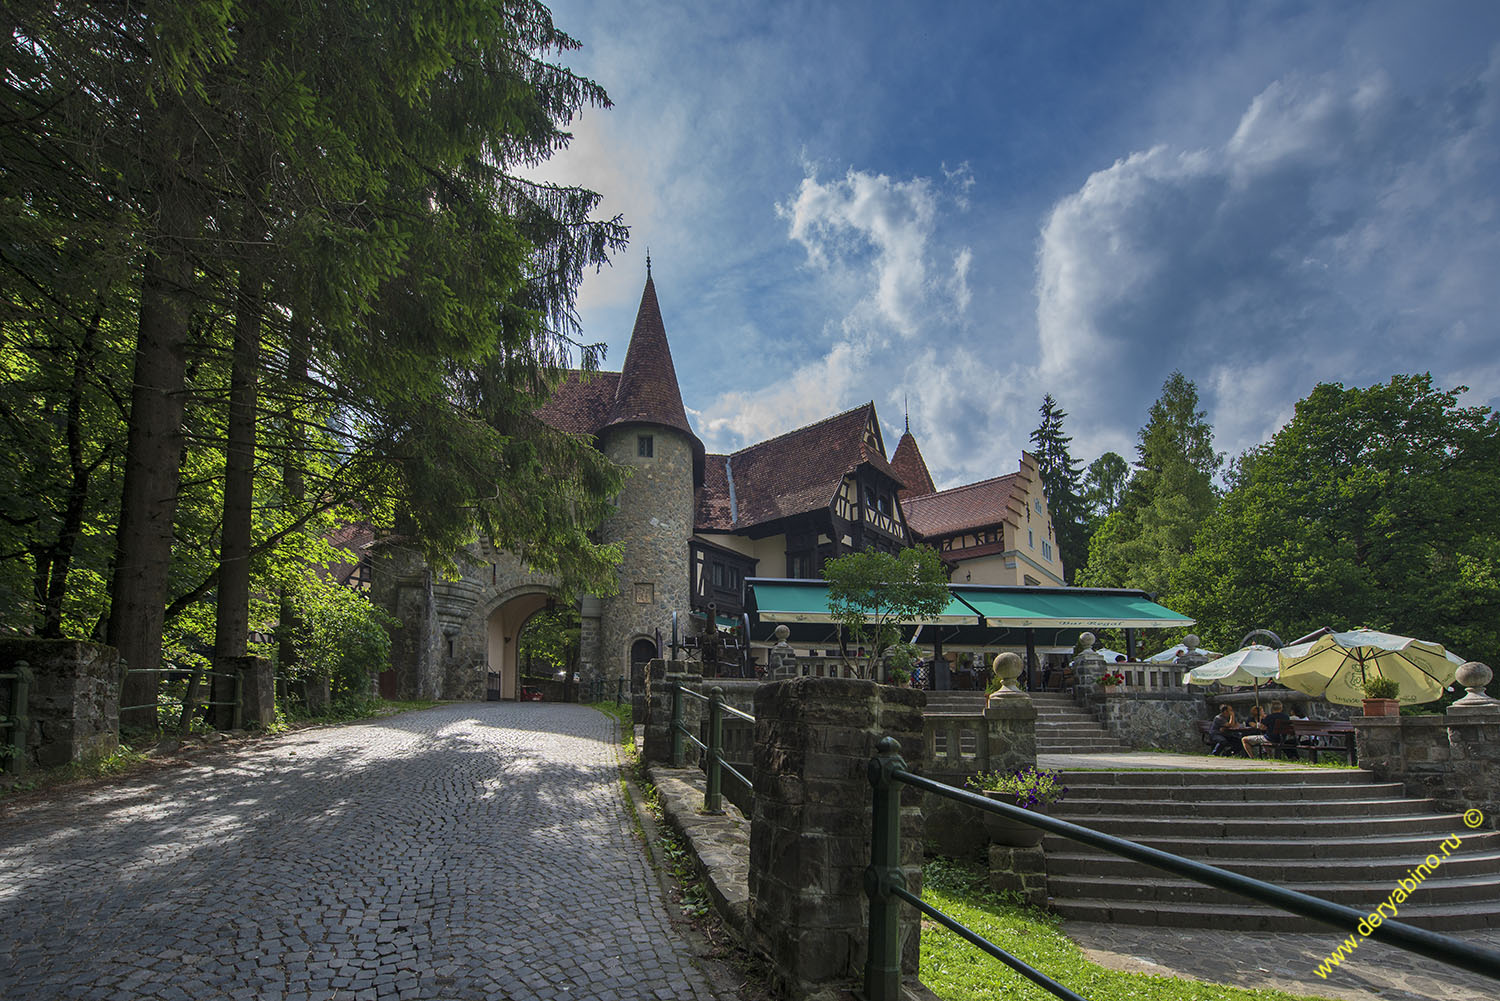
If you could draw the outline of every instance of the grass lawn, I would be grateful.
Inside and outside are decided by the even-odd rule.
[[[982,868],[946,859],[935,859],[925,865],[922,898],[1002,948],[1092,1001],[1308,1001],[1309,997],[1265,988],[1243,989],[1185,979],[1108,970],[1088,961],[1079,948],[1059,930],[1060,920],[1035,910],[1007,903],[987,889]],[[1010,1001],[1051,1001],[1052,995],[935,923],[923,920],[920,981],[945,1001],[990,1001],[1001,996]]]

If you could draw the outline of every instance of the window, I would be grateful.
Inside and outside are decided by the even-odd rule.
[[[1038,498],[1034,500],[1034,507],[1038,515],[1043,514],[1043,505],[1041,500],[1042,499]]]
[[[807,554],[788,554],[788,577],[795,579],[806,579],[812,576],[811,556]]]
[[[1032,530],[1028,528],[1028,547],[1035,549],[1034,534]]]
[[[715,587],[721,588],[725,586],[726,578],[724,563],[714,562],[712,572],[713,583]]]
[[[654,443],[652,435],[639,435],[637,439],[638,451],[638,456],[650,458],[654,456]]]
[[[1052,547],[1050,542],[1044,540],[1042,546],[1042,553],[1045,559],[1050,561],[1052,558]]]

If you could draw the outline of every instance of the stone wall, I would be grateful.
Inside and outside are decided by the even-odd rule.
[[[394,617],[400,625],[388,629],[391,641],[390,666],[396,677],[397,699],[439,698],[442,693],[438,649],[440,633],[432,586],[434,576],[415,550],[395,545],[382,545],[372,551],[371,600]]]
[[[600,529],[601,541],[623,545],[623,558],[618,572],[619,594],[601,599],[598,674],[607,679],[629,676],[630,647],[637,638],[653,638],[658,628],[665,640],[670,636],[672,611],[685,614],[690,606],[688,559],[688,543],[694,523],[693,451],[687,435],[655,426],[625,426],[606,430],[600,442],[601,451],[612,461],[631,470],[617,499],[618,510],[606,519]],[[643,458],[637,454],[637,438],[645,433],[653,437],[653,456]]]
[[[1380,717],[1353,716],[1358,763],[1382,781],[1401,781],[1410,795],[1434,799],[1443,809],[1458,812],[1476,809],[1482,812],[1487,827],[1494,828],[1500,816],[1500,705],[1475,709],[1453,707],[1445,714]]]
[[[982,772],[1012,772],[1036,765],[1035,708],[1028,696],[1019,693],[989,700],[982,716],[929,715],[924,717],[924,739],[927,758],[925,774],[936,781],[962,788],[968,779]],[[988,842],[975,810],[931,794],[923,794],[924,839],[932,853],[957,857],[977,857],[983,854]]]
[[[1096,716],[1113,735],[1134,749],[1158,749],[1194,753],[1203,750],[1197,722],[1210,716],[1203,694],[1184,692],[1123,689],[1110,692],[1096,686],[1084,690],[1084,707]]]
[[[750,845],[749,920],[751,941],[769,957],[774,985],[781,993],[800,998],[828,994],[864,976],[869,913],[863,880],[870,861],[872,794],[867,767],[882,736],[900,740],[903,758],[913,771],[922,772],[922,709],[925,693],[850,679],[802,678],[762,685],[756,693],[755,794]],[[903,787],[901,865],[910,892],[920,893],[922,853],[920,798],[912,788]],[[917,912],[902,907],[902,969],[915,973],[919,947]]]
[[[25,767],[49,767],[106,756],[118,748],[120,663],[117,651],[112,647],[75,641],[10,638],[0,640],[0,669],[10,670],[20,661],[26,661],[33,673],[28,702],[28,728]],[[10,715],[13,709],[8,703],[11,686],[0,682],[0,714]]]

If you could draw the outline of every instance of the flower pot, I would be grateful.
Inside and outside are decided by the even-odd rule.
[[[1035,847],[1041,843],[1043,832],[1041,828],[1019,821],[986,812],[983,817],[986,832],[991,842],[998,845],[1013,847]],[[984,795],[988,798],[1014,806],[1018,805],[1016,794],[991,791],[985,791]],[[1043,812],[1038,809],[1031,812]]]
[[[1399,716],[1399,700],[1379,698],[1380,699],[1364,698],[1363,703],[1363,711],[1365,716]]]

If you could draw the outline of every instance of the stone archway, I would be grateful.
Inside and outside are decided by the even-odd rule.
[[[487,672],[500,674],[500,697],[505,700],[515,700],[518,696],[519,681],[518,644],[520,632],[527,620],[547,606],[554,596],[551,590],[536,588],[507,598],[491,609],[486,618],[487,655],[486,660]]]

